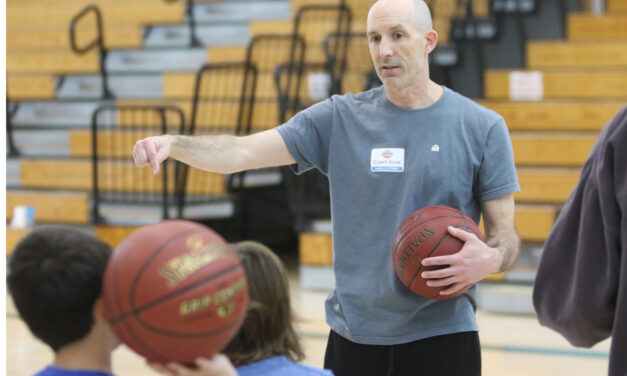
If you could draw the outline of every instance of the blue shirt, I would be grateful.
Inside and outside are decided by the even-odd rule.
[[[241,366],[236,368],[239,376],[314,376],[318,375],[333,376],[333,373],[329,370],[325,370],[304,365],[292,362],[284,356],[276,356],[249,365]]]
[[[336,286],[326,301],[326,319],[332,330],[357,344],[394,345],[434,336],[477,330],[475,314],[475,286],[458,297],[446,300],[427,299],[413,293],[403,285],[395,275],[392,258],[394,236],[401,222],[416,209],[431,205],[447,205],[461,210],[479,223],[481,202],[519,190],[511,142],[506,125],[502,116],[445,87],[442,97],[429,107],[413,110],[398,107],[387,99],[384,85],[363,93],[335,96],[298,113],[287,123],[277,128],[296,162],[296,173],[316,168],[329,177],[333,231],[333,249]]]
[[[78,370],[71,370],[59,368],[52,366],[47,366],[47,367],[35,374],[34,376],[113,376],[112,374],[105,372],[100,371]]]

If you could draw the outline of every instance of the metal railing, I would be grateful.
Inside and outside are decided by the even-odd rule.
[[[194,13],[194,0],[185,0],[185,12],[187,21],[189,28],[189,46],[194,47],[199,47],[203,45],[201,41],[197,37],[195,25],[196,25]],[[180,0],[163,0],[167,3],[173,3]]]
[[[305,5],[299,8],[294,18],[293,25],[293,33],[296,35],[302,35],[307,41],[310,33],[320,33],[323,29],[323,36],[334,35],[334,38],[324,38],[322,47],[325,55],[325,69],[329,75],[330,79],[329,95],[338,94],[342,92],[341,84],[346,68],[347,53],[352,20],[352,14],[351,9],[341,2],[339,5],[323,4],[317,4]],[[328,20],[335,18],[336,20],[334,27],[324,31],[324,26]],[[306,65],[312,64],[310,61],[305,61]],[[308,29],[306,25],[310,25]]]
[[[179,214],[181,210],[180,192],[170,188],[176,184],[169,184],[167,180],[178,175],[169,173],[172,161],[165,160],[161,165],[160,176],[153,176],[143,173],[142,169],[136,169],[129,159],[128,149],[137,139],[153,135],[170,133],[179,134],[184,133],[185,121],[183,112],[180,108],[173,106],[113,105],[101,105],[94,111],[91,122],[92,154],[92,178],[93,182],[92,201],[92,220],[96,223],[108,223],[108,218],[102,211],[103,204],[126,205],[160,206],[162,219],[169,219],[171,203],[175,203]]]
[[[7,90],[6,107],[6,126],[7,148],[8,156],[19,156],[19,151],[16,147],[14,142],[13,135],[12,119],[16,112],[18,108],[18,104],[14,103],[12,107],[8,97],[8,92]]]
[[[72,18],[70,25],[70,44],[73,51],[80,55],[86,53],[94,48],[98,48],[100,72],[102,81],[102,97],[108,99],[114,98],[108,86],[107,74],[105,64],[107,53],[104,43],[103,25],[101,12],[98,6],[92,4],[87,6]],[[77,43],[77,24],[91,13],[93,13],[96,23],[96,38],[85,46],[79,47]]]

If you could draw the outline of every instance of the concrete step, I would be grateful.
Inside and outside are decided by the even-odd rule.
[[[141,99],[157,99],[162,97],[163,87],[163,80],[161,74],[116,74],[108,76],[107,80],[109,88],[115,98]],[[61,99],[84,98],[92,98],[97,99],[102,97],[102,79],[100,75],[73,75],[65,77],[60,87],[56,92],[56,97]]]
[[[70,141],[69,132],[65,129],[18,129],[13,132],[14,143],[21,156],[38,156],[65,157],[70,156]],[[9,160],[7,160],[7,185],[9,182]]]
[[[113,73],[144,72],[180,71],[196,72],[208,59],[206,48],[187,48],[175,49],[170,48],[166,49],[152,49],[154,50],[142,49],[114,50],[109,53],[106,60],[106,65],[108,72]]]
[[[291,19],[290,2],[285,0],[265,1],[260,1],[234,1],[210,3],[202,3],[194,5],[194,14],[196,22],[201,23],[215,22],[218,23],[238,21],[265,20]]]
[[[14,131],[22,127],[54,128],[77,127],[89,127],[91,123],[91,117],[96,108],[102,104],[113,104],[113,102],[107,101],[90,101],[76,102],[54,101],[29,101],[25,102],[21,102],[12,120]]]
[[[245,22],[233,22],[226,24],[200,25],[195,25],[195,30],[196,36],[204,46],[225,46],[246,45],[250,38],[249,24]],[[143,43],[145,47],[185,47],[189,45],[190,39],[190,29],[188,25],[160,25],[147,29],[147,36]]]
[[[477,299],[478,309],[488,312],[514,314],[535,314],[532,297],[533,286],[527,284],[495,283],[480,283],[477,286]]]
[[[20,183],[20,162],[19,158],[6,158],[6,188],[12,188],[19,187]]]

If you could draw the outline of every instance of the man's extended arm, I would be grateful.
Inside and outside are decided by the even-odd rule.
[[[247,136],[240,137],[229,135],[209,135],[197,136],[167,135],[150,137],[137,141],[132,152],[136,167],[150,167],[154,173],[158,173],[160,163],[169,157],[173,158],[197,168],[209,171],[223,173],[231,173],[251,169],[291,164],[295,162],[280,134],[274,129]]]

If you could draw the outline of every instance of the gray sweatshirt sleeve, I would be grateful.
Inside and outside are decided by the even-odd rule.
[[[585,164],[578,184],[562,210],[546,242],[534,286],[533,299],[540,323],[562,333],[574,346],[589,347],[610,336],[614,336],[610,357],[610,375],[627,375],[627,360],[624,352],[627,345],[627,227],[627,134],[627,107],[624,107],[604,129]]]

